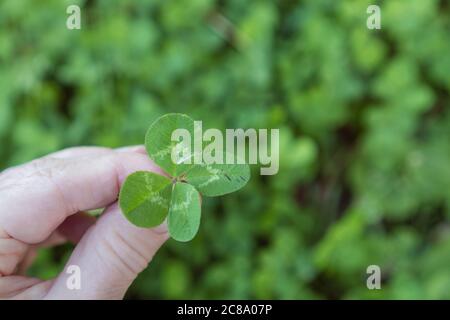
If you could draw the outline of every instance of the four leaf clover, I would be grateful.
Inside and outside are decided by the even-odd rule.
[[[181,143],[172,139],[173,130],[182,129],[187,130],[192,138],[196,132],[193,119],[186,115],[173,113],[165,115],[157,119],[149,128],[145,140],[145,147],[150,158],[165,171],[167,177],[150,172],[138,171],[128,176],[122,186],[119,197],[119,204],[126,218],[136,226],[151,228],[159,225],[167,218],[168,229],[171,237],[178,241],[190,241],[196,234],[199,228],[201,213],[201,194],[205,196],[219,196],[236,191],[244,186],[250,178],[250,170],[247,164],[196,163],[193,159],[201,155],[193,146],[194,140],[182,142],[190,144],[188,157],[182,157],[179,161],[173,162],[173,153],[179,151]]]

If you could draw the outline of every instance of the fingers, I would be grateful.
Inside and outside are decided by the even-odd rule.
[[[114,150],[112,149],[103,147],[87,146],[80,147],[75,147],[69,148],[52,153],[45,156],[40,160],[45,159],[52,158],[61,159],[76,158],[90,156],[99,156],[103,154],[110,153]],[[16,175],[22,171],[26,167],[30,164],[23,164],[25,165],[20,165],[9,168],[1,172],[1,177],[8,177],[12,174]]]
[[[122,298],[130,285],[139,272],[143,270],[159,248],[168,238],[166,226],[150,229],[144,229],[133,226],[124,218],[116,204],[106,210],[105,214],[93,225],[93,219],[82,214],[73,215],[78,212],[107,206],[116,201],[121,184],[128,175],[139,170],[152,171],[160,174],[164,174],[147,156],[142,145],[114,150],[92,147],[74,148],[55,153],[26,165],[10,169],[0,175],[0,235],[1,252],[0,269],[8,269],[4,272],[0,271],[0,289],[5,287],[5,282],[15,276],[1,277],[3,274],[11,274],[27,251],[28,244],[39,244],[53,234],[60,233],[70,240],[75,242],[82,238],[67,264],[78,264],[82,273],[82,286],[80,290],[69,290],[66,284],[68,274],[64,272],[54,282],[24,282],[13,292],[16,298],[40,298],[44,296],[55,299],[70,298],[91,299]]]
[[[18,264],[25,256],[27,252],[28,246],[24,243],[18,240],[12,238],[8,235],[0,230],[0,280],[2,276],[11,274],[15,271]]]
[[[47,157],[60,158],[70,158],[86,156],[98,156],[102,154],[110,153],[114,149],[104,147],[88,146],[83,146],[79,147],[74,147],[62,150],[48,155]],[[147,154],[144,145],[135,145],[133,146],[127,146],[115,149],[115,151],[122,152],[132,152],[144,154]]]
[[[80,147],[74,147],[55,152],[56,153],[49,154],[47,157],[66,159],[69,158],[91,156],[98,156],[104,154],[111,153],[112,149],[104,147],[86,146],[82,146]]]
[[[80,212],[67,218],[47,239],[40,243],[35,245],[28,245],[15,239],[0,239],[0,276],[15,274],[20,275],[25,275],[27,270],[32,264],[36,258],[38,249],[41,248],[51,247],[59,245],[69,241],[73,243],[78,243],[81,238],[88,228],[94,224],[96,219],[84,212]],[[15,243],[16,250],[11,255],[11,249],[9,250],[9,254],[6,254],[5,246],[9,244],[10,249],[12,243]],[[4,267],[6,263],[9,267]]]
[[[89,229],[83,237],[74,251],[64,270],[74,265],[80,268],[80,290],[70,290],[67,285],[68,278],[74,276],[63,271],[55,281],[46,298],[51,299],[122,299],[126,291],[139,272],[145,268],[161,245],[168,239],[168,233],[165,225],[150,229],[136,227],[128,222],[121,212],[119,207],[115,204],[107,209],[94,226]]]
[[[11,297],[9,298],[12,300],[39,300],[43,299],[48,292],[50,287],[52,286],[53,281],[51,280],[46,281],[38,280],[41,281],[27,288],[24,288],[19,292]]]
[[[134,152],[119,152],[102,150],[91,155],[92,150],[77,150],[78,154],[83,153],[84,155],[78,158],[66,158],[60,154],[56,157],[46,157],[16,168],[0,178],[0,229],[13,238],[29,244],[38,243],[44,240],[69,216],[80,211],[104,207],[116,201],[121,184],[128,175],[139,170],[151,171],[163,174],[146,155]]]
[[[31,278],[20,276],[11,276],[5,277],[0,278],[0,299],[11,298],[21,293],[21,292],[41,283],[43,281],[35,278]]]
[[[116,151],[121,152],[134,152],[143,154],[147,154],[145,147],[142,145],[136,145],[134,146],[129,146],[123,147],[116,149]]]
[[[84,234],[89,228],[91,226],[96,223],[96,219],[84,212],[79,213],[71,216],[66,219],[58,228],[58,233],[62,235],[65,239],[73,243],[78,243]]]

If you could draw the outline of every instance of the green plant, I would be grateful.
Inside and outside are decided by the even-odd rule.
[[[182,112],[215,128],[280,128],[280,173],[271,177],[255,175],[238,194],[204,199],[201,238],[184,247],[171,240],[135,282],[127,297],[145,299],[310,299],[315,298],[450,299],[450,107],[450,2],[433,0],[345,1],[321,0],[293,1],[216,1],[212,0],[168,1],[108,1],[17,0],[0,2],[0,167],[4,169],[66,147],[82,145],[97,145],[115,148],[142,143],[142,137],[153,120],[170,112]],[[48,279],[58,275],[72,249],[69,245],[41,253],[29,275]],[[382,290],[367,290],[364,277],[367,265],[377,264],[384,270]],[[67,3],[80,5],[82,12],[82,31],[65,29]],[[366,29],[367,6],[378,3],[382,9],[382,30]],[[224,29],[224,17],[233,24]]]
[[[150,127],[146,135],[145,142],[146,149],[151,159],[165,171],[167,177],[150,172],[138,171],[128,176],[121,189],[119,197],[119,204],[124,214],[130,222],[140,227],[154,227],[162,223],[167,216],[169,234],[177,241],[190,241],[196,234],[200,225],[201,207],[201,201],[200,192],[207,196],[220,196],[240,189],[247,183],[250,177],[250,172],[248,164],[208,164],[202,163],[198,164],[191,160],[199,154],[195,148],[188,148],[189,154],[176,163],[172,158],[172,154],[179,151],[180,146],[186,146],[172,140],[172,133],[178,129],[185,129],[194,137],[194,121],[186,115],[173,113],[158,118]]]

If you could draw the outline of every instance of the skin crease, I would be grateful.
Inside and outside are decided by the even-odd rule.
[[[100,147],[79,147],[63,150],[26,164],[3,171],[0,175],[0,245],[0,299],[122,299],[128,288],[139,273],[145,269],[157,251],[168,238],[168,234],[166,224],[150,229],[138,228],[126,220],[117,204],[117,199],[121,184],[129,174],[139,170],[151,171],[160,174],[165,175],[147,156],[143,146],[134,146],[114,150]],[[26,277],[24,273],[33,260],[37,248],[60,244],[70,240],[77,244],[66,266],[56,278],[48,281]],[[66,284],[69,274],[64,272],[70,264],[79,266],[81,273],[81,288],[77,290],[69,290]],[[98,208],[106,208],[100,218],[96,219],[82,212]]]

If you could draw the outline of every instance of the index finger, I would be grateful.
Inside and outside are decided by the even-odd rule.
[[[146,155],[134,152],[110,152],[71,159],[59,158],[44,158],[36,160],[26,165],[16,168],[3,177],[0,174],[0,228],[10,236],[26,243],[37,243],[46,239],[67,217],[80,211],[89,210],[104,207],[116,201],[122,183],[129,174],[141,170],[164,174]]]

